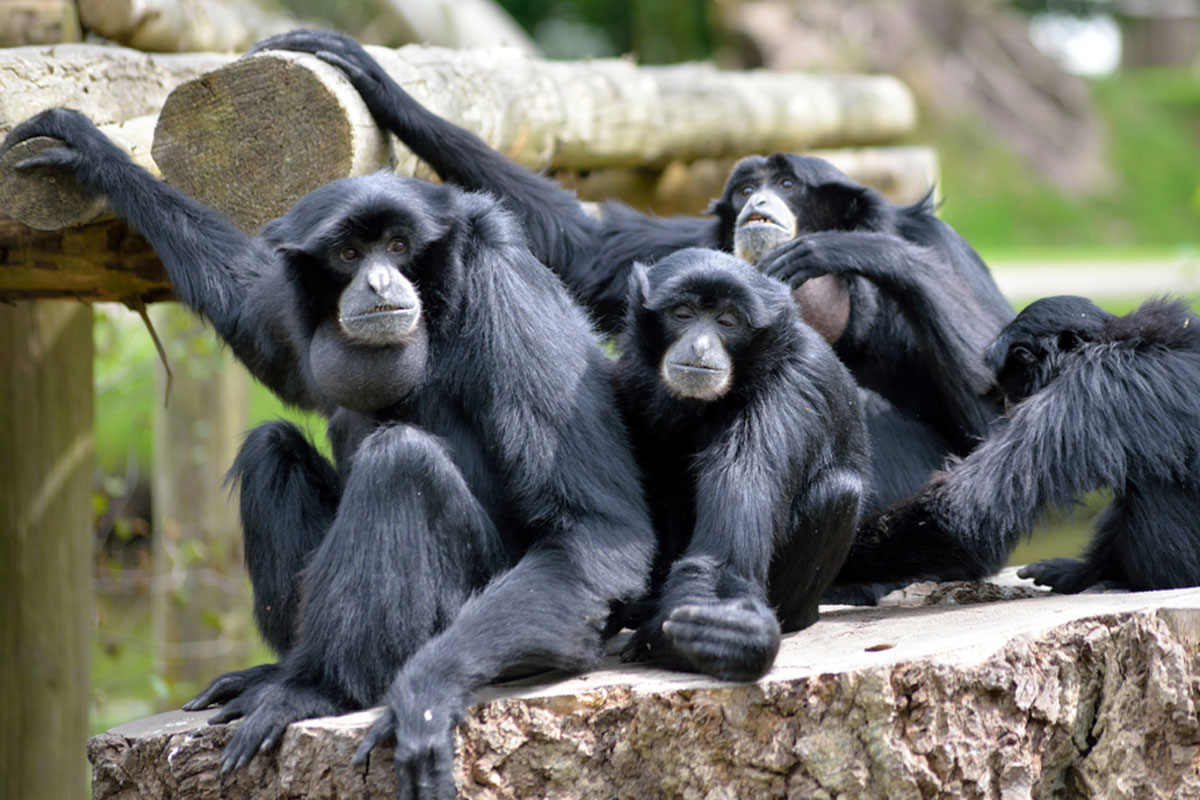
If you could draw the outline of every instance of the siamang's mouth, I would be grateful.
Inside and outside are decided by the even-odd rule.
[[[760,213],[752,213],[741,223],[740,227],[746,227],[764,225],[786,228],[784,224],[769,215]]]
[[[669,365],[674,369],[702,373],[715,373],[723,371],[722,368],[698,364],[675,362]]]
[[[379,304],[371,308],[364,312],[341,318],[343,322],[375,318],[383,316],[402,315],[411,315],[416,309],[411,306],[398,306],[386,304]]]

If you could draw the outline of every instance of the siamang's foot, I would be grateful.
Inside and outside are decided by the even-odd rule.
[[[262,664],[250,668],[228,672],[215,678],[197,695],[182,706],[184,711],[196,711],[205,709],[215,705],[222,705],[261,685],[269,682],[277,676],[279,669],[278,664]]]
[[[393,757],[400,797],[415,800],[452,800],[456,799],[454,731],[465,710],[465,701],[448,697],[428,685],[428,675],[412,681],[401,675],[387,692],[387,702],[380,716],[368,731],[352,759],[352,765],[362,766],[377,745],[394,742]]]
[[[1069,594],[1079,593],[1096,582],[1086,574],[1085,562],[1068,558],[1055,558],[1034,562],[1021,568],[1017,573],[1019,577],[1033,579],[1035,584],[1049,587],[1055,592]]]
[[[772,665],[780,644],[780,626],[772,611],[753,599],[744,599],[682,604],[652,619],[637,630],[622,653],[624,661],[650,661],[665,668],[704,673],[724,680],[751,681],[762,676]]]
[[[209,720],[210,724],[216,724],[244,717],[237,727],[221,756],[222,774],[244,767],[258,753],[264,753],[274,749],[279,743],[290,722],[316,717],[344,713],[348,710],[313,689],[278,682],[265,684],[234,699]]]

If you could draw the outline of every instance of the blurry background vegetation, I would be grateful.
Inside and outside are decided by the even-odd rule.
[[[535,0],[503,0],[502,4],[548,58],[635,55],[643,64],[710,58],[727,67],[775,67],[891,72],[907,80],[918,98],[923,126],[911,139],[937,147],[942,167],[943,214],[994,266],[1031,260],[1076,263],[1134,256],[1196,262],[1200,216],[1200,64],[1196,61],[1196,2],[992,2],[988,0],[812,0],[808,2]],[[171,685],[152,666],[149,612],[151,512],[147,478],[152,462],[151,406],[164,401],[155,377],[161,366],[139,319],[121,308],[96,307],[97,533],[97,624],[92,725],[94,732],[175,704],[196,687]],[[286,0],[283,4],[296,16],[344,30],[368,42],[400,45],[376,24],[379,1]],[[1093,498],[1065,526],[1061,535],[1038,534],[1014,561],[1074,553],[1085,538],[1087,521],[1104,498]],[[290,413],[260,387],[252,389],[251,424]],[[191,338],[186,346],[198,352],[172,352],[172,362],[187,360],[217,346],[210,340]],[[1105,302],[1113,311],[1124,312],[1144,298],[1135,293]],[[214,614],[213,636],[229,635],[229,622]],[[302,422],[320,440],[323,423],[310,417]],[[246,663],[266,660],[270,654],[259,644]],[[1125,61],[1114,47],[1125,33]],[[1080,293],[1087,293],[1086,273],[1081,272]]]

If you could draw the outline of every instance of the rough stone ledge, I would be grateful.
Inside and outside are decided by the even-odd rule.
[[[775,668],[757,684],[732,684],[615,663],[583,677],[491,688],[473,709],[458,733],[461,794],[470,798],[932,798],[1200,798],[1200,589],[1053,596],[1013,587],[1012,577],[979,593],[963,586],[908,589],[895,606],[869,609],[830,606],[817,625],[785,639]],[[366,770],[351,768],[349,759],[375,712],[292,724],[277,752],[232,775],[220,777],[217,758],[232,726],[206,726],[207,713],[171,712],[115,728],[89,740],[94,798],[395,797],[390,752],[379,751]],[[1033,596],[1004,602],[971,602],[1024,594]]]

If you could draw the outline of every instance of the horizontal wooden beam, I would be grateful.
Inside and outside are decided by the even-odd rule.
[[[172,299],[173,293],[161,261],[146,241],[121,220],[111,219],[88,225],[53,231],[35,230],[9,217],[0,216],[0,300],[72,298],[90,302],[113,301],[135,303]]]

